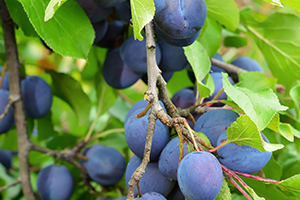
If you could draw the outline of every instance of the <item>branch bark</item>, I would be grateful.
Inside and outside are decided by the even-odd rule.
[[[16,100],[13,104],[14,109],[14,113],[17,131],[18,139],[18,152],[20,172],[20,176],[22,185],[23,193],[26,199],[27,200],[33,200],[35,199],[33,191],[31,185],[29,167],[29,158],[30,144],[28,135],[27,130],[27,125],[22,97],[20,82],[19,69],[19,61],[16,42],[15,38],[14,23],[10,15],[4,0],[0,0],[0,15],[2,22],[3,32],[5,44],[6,61],[9,73],[9,79],[10,99]]]

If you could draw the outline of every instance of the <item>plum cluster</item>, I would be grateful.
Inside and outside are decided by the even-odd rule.
[[[26,76],[21,82],[22,91],[26,116],[33,118],[42,118],[46,116],[50,111],[52,104],[52,92],[51,88],[48,83],[41,78],[37,76]],[[0,90],[0,114],[4,113],[5,108],[9,101],[9,93],[8,72],[6,72],[4,77],[2,81],[2,86]],[[0,134],[4,133],[8,131],[12,128],[14,124],[13,107],[10,107],[8,111],[4,117],[0,122]],[[3,70],[1,66],[0,72]],[[0,80],[1,83],[1,77]]]

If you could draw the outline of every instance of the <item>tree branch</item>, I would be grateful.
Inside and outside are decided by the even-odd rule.
[[[246,70],[245,70],[236,66],[231,64],[225,63],[214,58],[211,58],[211,64],[214,65],[218,66],[218,67],[223,69],[227,71],[229,73],[243,73],[248,71]]]
[[[30,144],[27,132],[27,124],[25,116],[24,106],[22,96],[20,84],[19,67],[19,61],[16,42],[15,38],[14,23],[10,15],[4,0],[0,0],[0,15],[2,22],[3,32],[5,44],[6,61],[9,73],[9,79],[10,99],[18,99],[13,103],[14,109],[14,113],[17,131],[18,139],[18,152],[20,172],[20,176],[22,185],[23,193],[26,199],[27,200],[33,200],[35,199],[33,191],[31,185],[29,167],[29,158]]]
[[[0,187],[0,192],[4,191],[5,190],[18,184],[22,182],[21,181],[19,177],[17,180],[10,184],[3,187]]]

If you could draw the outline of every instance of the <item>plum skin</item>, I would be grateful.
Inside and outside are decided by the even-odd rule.
[[[170,193],[173,188],[175,184],[175,181],[173,181],[166,177],[159,171],[157,162],[149,162],[147,166],[144,174],[140,180],[140,189],[142,194],[149,192],[156,192],[164,196],[166,196]],[[127,166],[125,174],[125,179],[127,187],[128,189],[128,183],[131,178],[131,177],[134,172],[140,165],[142,161],[140,158],[135,155],[130,159],[130,160]],[[137,189],[135,189],[134,195],[137,196]]]
[[[62,165],[58,167],[55,165],[50,165],[39,172],[37,179],[37,190],[38,194],[42,200],[68,200],[72,195],[74,187],[74,181],[71,172],[66,167]]]
[[[272,152],[262,152],[255,148],[248,145],[245,145],[241,146],[233,143],[229,143],[217,150],[217,152],[219,156],[219,161],[228,168],[237,171],[249,174],[255,173],[261,169],[267,164],[270,159],[272,155]],[[220,136],[217,141],[217,145],[219,145],[227,139],[227,131],[224,131]],[[264,141],[269,142],[268,140],[263,133],[260,132]]]
[[[13,107],[11,106],[8,111],[8,112],[3,118],[0,122],[0,134],[4,133],[10,130],[13,126],[15,124],[14,115]],[[0,90],[0,115],[4,112],[5,108],[9,101],[9,91],[1,89]]]
[[[177,180],[177,173],[179,160],[180,154],[179,138],[177,137],[175,137],[167,144],[161,153],[160,158],[159,156],[158,166],[161,173],[165,176],[174,180]],[[183,150],[184,156],[188,154],[187,142],[183,142]]]
[[[179,0],[181,1],[175,0],[154,0],[155,5],[156,9],[154,17],[155,24],[161,29],[161,31],[170,37],[180,39],[190,37],[194,35],[199,31],[200,31],[204,24],[206,19],[207,11],[206,4],[204,0]]]
[[[125,138],[129,148],[130,148],[132,152],[140,158],[142,159],[144,154],[144,151],[146,140],[147,135],[146,134],[148,126],[149,120],[148,122],[148,118],[150,111],[148,111],[146,115],[140,118],[137,118],[137,114],[142,112],[145,109],[137,109],[128,120],[125,125]],[[153,134],[152,149],[151,147],[150,159],[151,161],[156,160],[158,159],[161,152],[169,140],[169,130],[168,126],[164,125],[160,120],[156,120],[155,129]]]
[[[166,198],[160,194],[155,192],[150,192],[143,194],[144,195],[140,198],[137,199],[139,200],[166,200]]]
[[[222,186],[223,180],[223,175],[221,167],[219,161],[211,154],[207,152],[201,151],[193,152],[185,156],[179,164],[177,176],[180,189],[185,197],[189,200],[211,200],[216,198]]]
[[[10,169],[12,164],[13,152],[5,150],[0,150],[0,163],[7,169],[5,170],[9,170]]]
[[[50,111],[52,104],[52,97],[53,97],[51,88],[47,82],[43,79],[37,76],[26,76],[26,79],[22,80],[21,84],[22,88],[24,102],[25,112],[26,110],[26,115],[31,118],[41,118],[46,116]]]
[[[219,137],[239,116],[237,113],[231,110],[225,109],[215,109],[217,110],[212,110],[205,113],[197,120],[195,125],[194,128],[195,131],[204,133],[208,138],[210,141],[213,147],[217,147],[217,141]]]
[[[92,180],[102,185],[110,186],[115,184],[119,182],[124,175],[126,166],[124,157],[118,151],[113,148],[100,145],[95,145],[87,149],[82,154],[90,159],[82,162],[83,166],[86,168],[88,173]]]

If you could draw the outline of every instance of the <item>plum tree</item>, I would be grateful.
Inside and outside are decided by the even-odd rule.
[[[150,111],[148,111],[146,115],[142,117],[138,118],[137,119],[137,114],[142,112],[145,109],[137,109],[128,120],[124,127],[125,131],[125,138],[128,146],[134,154],[138,156],[139,158],[143,158],[144,153],[144,149],[147,135],[146,134],[148,126],[149,120],[148,122],[148,118]],[[169,130],[168,126],[164,125],[160,120],[156,120],[155,129],[153,134],[152,149],[151,147],[150,159],[151,161],[156,160],[158,159],[160,154],[162,150],[168,142],[169,140]]]
[[[177,180],[177,171],[179,162],[180,154],[179,138],[177,137],[175,137],[167,144],[161,153],[158,163],[158,167],[161,173],[165,176],[174,180]],[[187,143],[185,140],[183,143],[184,156],[188,154],[188,150]]]
[[[101,145],[95,145],[84,151],[83,155],[89,158],[89,160],[87,161],[82,161],[83,165],[87,169],[88,173],[92,180],[102,185],[104,185],[108,186],[113,185],[120,181],[124,174],[126,165],[125,164],[125,160],[121,153],[114,149],[115,148],[108,147]]]
[[[13,113],[13,109],[14,108],[10,107],[7,113],[0,122],[0,134],[4,133],[11,129],[13,126],[15,122]],[[1,89],[0,90],[0,115],[4,112],[5,108],[7,105],[9,101],[9,91]]]
[[[110,50],[107,54],[107,56],[105,62],[104,62],[102,71],[104,80],[106,81],[106,83],[112,87],[119,89],[123,89],[128,87],[132,85],[138,80],[141,78],[142,74],[138,74],[134,72],[129,68],[128,67],[121,58],[120,55],[120,48],[115,48],[117,49]]]
[[[185,156],[180,163],[178,169],[178,182],[180,189],[185,197],[189,200],[210,200],[215,199],[220,191],[223,181],[223,177],[222,170],[220,164],[216,158],[211,154],[207,152],[203,151],[193,152]]]
[[[43,79],[37,76],[26,76],[26,78],[21,82],[24,101],[24,105],[26,113],[27,116],[33,118],[41,118],[46,116],[50,111],[52,104],[52,92],[51,88],[47,82]]]
[[[78,3],[83,9],[92,23],[101,21],[105,19],[112,11],[112,8],[106,8],[99,6],[92,0],[76,0]]]
[[[0,150],[0,163],[7,169],[5,170],[9,170],[10,169],[12,164],[13,152],[5,150]]]
[[[178,47],[170,45],[162,40],[158,40],[158,42],[161,52],[161,60],[159,64],[159,68],[162,70],[167,71],[179,71],[188,68],[190,65],[185,55],[184,54],[184,50],[182,47]]]
[[[206,19],[207,11],[206,4],[204,0],[193,0],[195,1],[187,0],[183,0],[179,1],[175,0],[154,0],[156,11],[155,10],[154,20],[157,26],[161,31],[167,35],[172,38],[184,39],[185,38],[191,37],[199,32],[204,24]]]
[[[140,73],[146,73],[147,71],[147,57],[146,50],[145,45],[146,47],[146,40],[144,39],[141,41],[135,40],[133,36],[128,38],[127,38],[125,42],[122,45],[120,49],[120,53],[121,57],[124,62],[129,68],[135,72]],[[161,58],[161,53],[159,45],[156,45],[156,61],[159,65]]]
[[[146,193],[140,198],[137,199],[144,200],[166,200],[166,198],[160,194],[155,192],[148,192]]]
[[[234,170],[245,173],[251,174],[256,172],[263,168],[268,162],[272,156],[272,152],[262,152],[255,148],[248,145],[245,145],[241,146],[233,143],[229,143],[219,149],[218,150],[217,152],[219,156],[218,158],[220,162],[228,168]],[[224,142],[227,138],[227,131],[224,131],[220,136],[217,141],[217,145],[219,145]],[[260,133],[265,142],[269,142],[265,135],[261,132]]]
[[[62,165],[58,166],[54,165],[50,165],[39,172],[37,179],[37,190],[39,197],[43,200],[69,200],[69,199],[72,195],[74,186],[74,182],[73,177],[69,169]]]
[[[219,137],[239,116],[237,113],[231,110],[225,109],[215,109],[217,110],[212,110],[205,113],[197,120],[194,129],[197,132],[201,132],[205,134],[207,136],[211,143],[213,147],[217,147],[217,141]]]
[[[156,192],[164,196],[167,196],[170,192],[174,186],[175,182],[166,177],[159,171],[157,162],[149,162],[146,168],[145,173],[142,178],[141,178],[139,183],[141,192],[143,194],[149,192]],[[136,168],[140,166],[141,162],[142,162],[141,159],[134,155],[130,160],[127,166],[125,174],[125,180],[128,188],[128,183],[133,173],[136,169]],[[137,196],[137,191],[135,188],[135,196]]]
[[[92,0],[100,6],[105,7],[113,7],[124,2],[126,2],[126,0]]]

